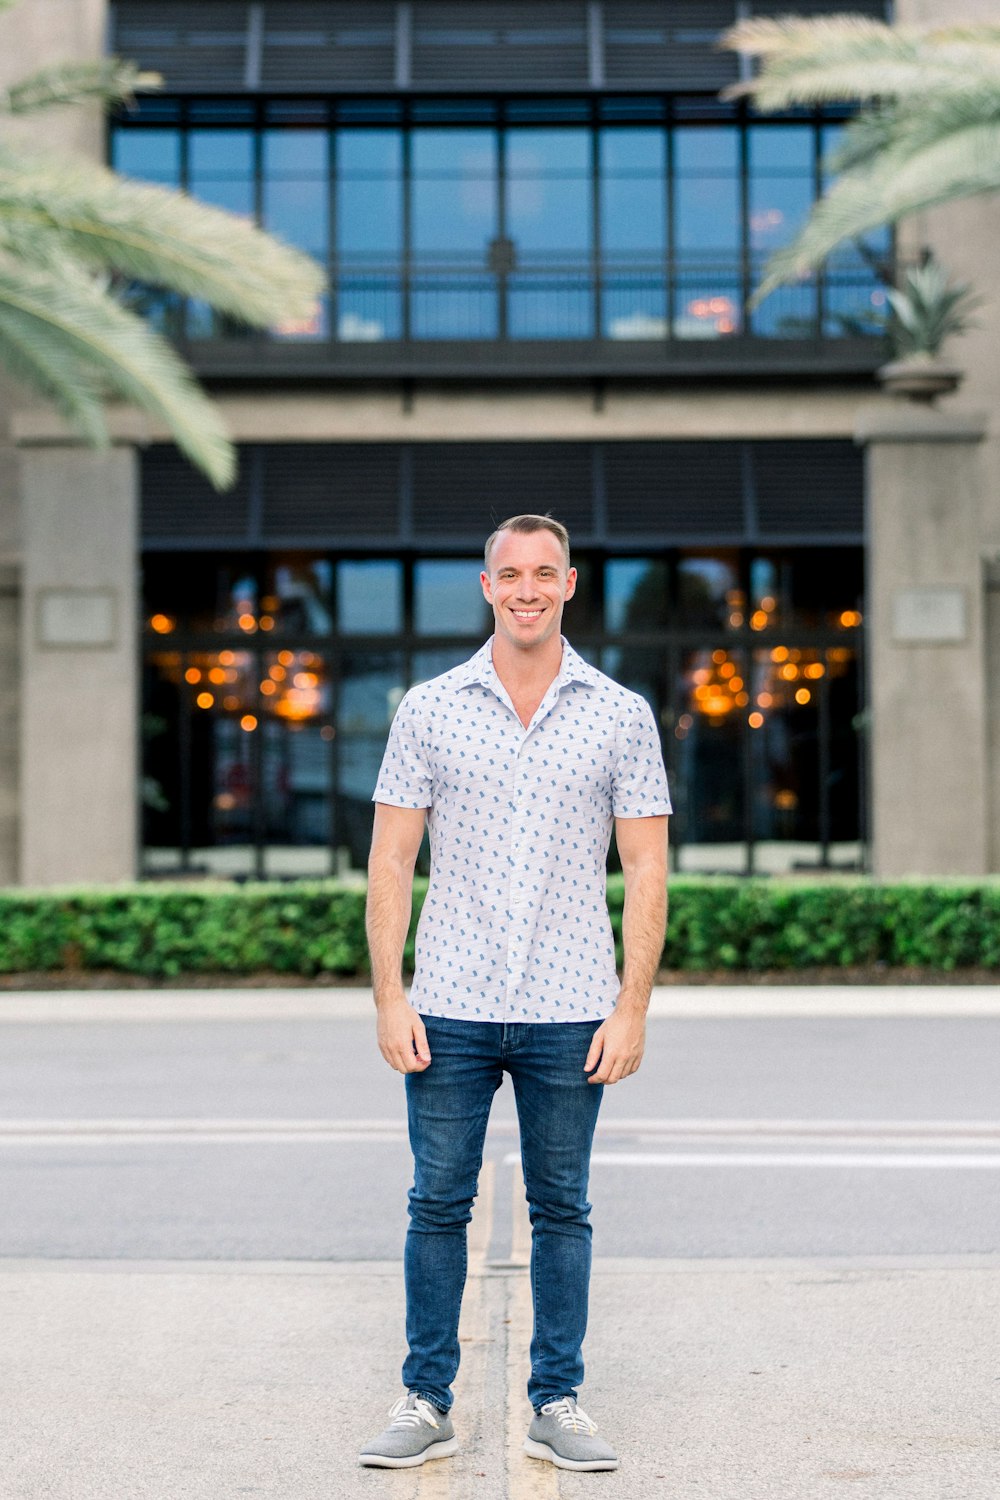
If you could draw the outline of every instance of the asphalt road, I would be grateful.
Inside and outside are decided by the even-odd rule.
[[[370,1018],[348,1013],[344,1018],[8,1024],[0,1032],[0,1255],[11,1257],[386,1260],[401,1256],[409,1169],[402,1082],[377,1055]],[[1000,1119],[1000,1017],[761,1019],[653,1019],[643,1069],[606,1093],[591,1183],[597,1254],[614,1257],[770,1256],[986,1253],[1000,1249],[996,1191],[1000,1125],[992,1140],[970,1126]],[[497,1096],[487,1151],[498,1181],[489,1253],[496,1260],[509,1254],[518,1169],[512,1092],[508,1081]]]

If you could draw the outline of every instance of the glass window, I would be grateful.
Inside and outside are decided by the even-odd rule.
[[[860,241],[851,241],[836,247],[825,263],[823,275],[824,333],[828,336],[885,336],[878,320],[889,310],[885,286],[892,281],[893,240],[889,226],[883,226],[868,232]],[[839,124],[821,126],[820,147],[823,166],[823,191],[827,192],[836,179],[830,160],[843,140],[845,127]]]
[[[458,635],[475,636],[481,633],[487,620],[492,618],[482,594],[479,579],[482,568],[481,559],[454,559],[421,560],[414,564],[414,626],[417,632],[426,635]]]
[[[683,842],[680,861],[685,871],[738,871],[746,867],[744,780],[741,770],[749,700],[743,653],[725,648],[708,646],[682,652],[675,696],[672,761],[677,767],[672,797]]]
[[[194,861],[213,873],[229,876],[253,872],[259,773],[255,735],[259,726],[256,656],[249,651],[189,654],[184,677],[190,704],[190,814]]]
[[[514,269],[509,279],[508,328],[514,338],[576,338],[593,336],[593,299],[591,287],[592,202],[591,132],[581,129],[512,128],[506,132],[506,226],[512,246]]]
[[[173,554],[177,580],[177,595],[182,602],[187,625],[195,631],[222,632],[239,631],[249,636],[257,632],[260,609],[256,559],[249,555],[208,553],[192,556]]]
[[[263,655],[260,684],[261,784],[263,835],[269,845],[279,846],[267,850],[268,875],[325,873],[329,867],[333,726],[329,674],[326,660],[315,652],[287,650]]]
[[[860,547],[781,549],[753,556],[750,563],[750,594],[748,624],[756,630],[794,627],[851,629],[860,624],[863,558]]]
[[[188,134],[188,190],[196,197],[235,214],[250,217],[255,213],[254,140],[252,131],[240,129],[193,129]]]
[[[265,130],[262,140],[262,220],[264,227],[286,242],[301,248],[322,264],[327,264],[329,249],[329,186],[328,137],[324,130]],[[324,298],[312,317],[301,319],[283,319],[272,331],[281,338],[318,338],[328,336],[328,299]]]
[[[181,172],[181,135],[178,129],[152,128],[135,129],[119,128],[112,131],[111,158],[114,170],[124,175],[169,187],[179,187]]]
[[[338,697],[336,842],[339,849],[346,851],[342,861],[355,868],[364,869],[370,845],[373,816],[372,798],[392,718],[406,688],[404,658],[400,652],[377,653],[348,653],[342,660]]]
[[[412,243],[416,269],[412,301],[412,332],[418,338],[495,338],[498,330],[497,286],[489,264],[492,244],[497,234],[497,139],[495,131],[484,129],[416,129],[412,137]]]
[[[739,555],[735,548],[713,553],[692,551],[682,553],[678,560],[678,624],[683,628],[720,627],[724,629],[738,629],[746,624],[746,595],[740,584]]]
[[[753,282],[757,284],[771,253],[794,238],[808,216],[815,194],[815,133],[810,125],[751,126],[748,131],[749,195],[749,241]],[[754,313],[754,331],[761,335],[784,337],[809,337],[815,333],[816,291],[813,281],[777,288]]]
[[[364,342],[401,338],[403,326],[400,269],[403,253],[403,199],[402,134],[396,129],[346,129],[338,132],[336,143],[336,202],[337,252],[340,271],[337,284],[338,309],[337,336],[343,341]]]
[[[340,632],[350,634],[392,634],[403,628],[403,581],[401,564],[393,560],[342,561],[337,564],[337,627]]]
[[[612,633],[648,631],[660,628],[666,623],[668,591],[666,568],[663,562],[646,559],[614,559],[605,565],[605,628]]]
[[[714,338],[739,332],[742,319],[742,285],[739,264],[742,229],[739,130],[730,126],[681,127],[674,134],[675,177],[674,190],[675,248],[677,263],[674,314],[674,335],[686,338]]]
[[[667,307],[664,262],[666,247],[666,135],[661,128],[602,129],[599,139],[600,236],[603,275],[602,294],[603,330],[605,337],[624,339],[663,338],[667,333]]]
[[[331,628],[331,591],[332,569],[328,561],[304,553],[270,558],[265,572],[258,623],[261,630],[278,633],[327,634]]]

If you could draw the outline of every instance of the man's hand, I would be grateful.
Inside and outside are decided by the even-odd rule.
[[[431,1064],[431,1056],[424,1025],[419,1015],[407,1001],[403,993],[396,998],[380,1000],[377,1012],[377,1035],[380,1051],[391,1067],[404,1074],[423,1071]]]
[[[595,1031],[584,1067],[589,1083],[613,1084],[635,1072],[640,1065],[644,1050],[645,1032],[645,1010],[619,1008]]]

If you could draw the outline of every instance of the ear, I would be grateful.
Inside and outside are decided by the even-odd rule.
[[[480,575],[480,580],[484,596],[487,602],[493,604],[491,581],[487,572],[482,571]]]
[[[567,577],[566,591],[563,600],[567,601],[572,598],[575,593],[578,574],[576,568],[571,567],[568,572]]]

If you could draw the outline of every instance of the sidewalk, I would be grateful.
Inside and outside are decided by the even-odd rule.
[[[0,1022],[264,1019],[370,1018],[374,1006],[370,988],[162,989],[137,990],[0,992]],[[671,985],[654,989],[649,1014],[651,1019],[753,1017],[1000,1016],[1000,982],[996,985],[748,986]]]
[[[393,1264],[7,1263],[0,1271],[4,1332],[0,1353],[3,1390],[2,1494],[11,1500],[228,1500],[250,1495],[276,1500],[470,1500],[574,1500],[597,1489],[637,1500],[811,1500],[844,1494],[863,1500],[994,1500],[1000,1485],[995,1334],[1000,1314],[999,1258],[949,1261],[596,1262],[585,1406],[622,1451],[617,1475],[563,1474],[526,1458],[519,1449],[529,1414],[523,1391],[531,1307],[526,1270],[475,1263],[467,1290],[456,1420],[463,1450],[456,1458],[409,1471],[360,1470],[354,1456],[395,1395],[403,1311],[400,1267]]]

